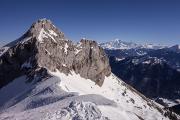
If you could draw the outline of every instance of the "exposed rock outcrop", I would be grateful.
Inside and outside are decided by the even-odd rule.
[[[108,59],[105,53],[102,48],[98,46],[98,44],[94,41],[87,40],[83,39],[77,44],[75,44],[71,41],[65,38],[64,33],[60,31],[54,26],[50,20],[42,19],[34,23],[26,33],[22,37],[17,40],[10,43],[3,47],[7,47],[6,52],[0,55],[0,88],[7,84],[15,78],[23,74],[29,75],[33,77],[35,71],[40,71],[40,68],[47,68],[47,69],[55,72],[57,68],[61,72],[66,73],[64,74],[69,74],[72,70],[81,75],[82,77],[90,79],[96,82],[100,86],[102,85],[105,77],[106,76],[110,75],[111,71]]]

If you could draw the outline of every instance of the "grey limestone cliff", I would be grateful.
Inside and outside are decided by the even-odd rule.
[[[109,64],[109,61],[105,53],[102,48],[98,46],[98,44],[94,41],[82,39],[79,43],[76,44],[69,40],[65,38],[64,33],[59,30],[54,26],[50,20],[45,19],[41,19],[34,23],[30,28],[23,36],[16,40],[8,44],[1,49],[6,48],[6,51],[2,54],[1,52],[0,61],[0,88],[7,84],[15,78],[23,74],[29,75],[29,78],[34,77],[40,74],[45,77],[47,74],[47,70],[54,71],[58,70],[63,73],[68,74],[72,71],[74,71],[82,76],[82,77],[90,79],[97,83],[100,87],[102,85],[105,77],[106,76],[110,75],[111,71]]]

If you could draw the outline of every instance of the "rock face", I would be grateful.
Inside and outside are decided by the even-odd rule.
[[[47,69],[55,72],[57,68],[61,72],[66,73],[64,74],[69,74],[72,70],[81,75],[82,77],[90,79],[97,83],[100,87],[102,85],[105,77],[106,76],[110,75],[111,71],[108,59],[105,53],[101,47],[99,47],[97,43],[93,41],[82,39],[78,44],[74,44],[72,41],[68,40],[64,37],[64,33],[60,31],[54,26],[50,20],[42,19],[34,23],[26,33],[19,39],[8,44],[1,49],[0,64],[0,88],[7,84],[15,78],[23,74],[27,74],[30,78],[35,77],[37,73],[46,75],[46,70],[43,68],[47,68]],[[45,72],[38,72],[43,71]]]

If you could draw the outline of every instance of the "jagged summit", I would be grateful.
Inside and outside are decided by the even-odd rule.
[[[37,40],[35,41],[40,42],[42,43],[47,40],[54,41],[56,43],[61,40],[68,40],[65,37],[63,32],[61,31],[56,27],[55,26],[50,20],[43,18],[45,19],[40,19],[33,23],[27,31],[26,33],[16,40],[11,42],[4,46],[5,47],[11,47],[19,43],[23,44],[23,43],[33,40]]]
[[[34,31],[32,30],[39,31],[40,32],[42,28],[48,30],[53,29],[51,30],[56,30],[54,29],[58,30],[52,22],[51,20],[44,18],[42,19],[40,19],[33,23],[30,28],[29,30]]]
[[[44,18],[42,19],[40,19],[33,23],[31,27],[32,28],[38,26],[42,28],[48,27],[48,25],[52,26],[51,25],[55,27],[52,22],[51,20]]]
[[[39,19],[39,20],[32,24],[32,25],[29,30],[29,32],[33,34],[33,36],[39,36],[39,34],[42,34],[44,32],[45,35],[49,33],[50,35],[54,35],[56,38],[59,34],[59,38],[60,37],[64,38],[64,34],[56,28],[50,20],[46,19]],[[48,33],[45,33],[46,32]]]
[[[73,41],[68,40],[64,37],[64,33],[60,31],[54,26],[50,20],[44,19],[40,19],[32,25],[28,31],[19,39],[11,43],[10,42],[11,46],[2,52],[2,54],[0,57],[0,80],[1,82],[0,87],[6,84],[15,78],[23,74],[30,76],[30,78],[34,78],[34,75],[38,73],[37,70],[41,71],[40,68],[44,68],[50,71],[54,71],[58,70],[68,75],[71,71],[75,71],[75,73],[80,74],[82,77],[90,79],[94,81],[99,85],[102,85],[105,77],[106,76],[110,75],[111,72],[108,59],[105,53],[102,48],[98,46],[98,44],[94,41],[85,40],[81,40],[79,44],[73,44]],[[2,81],[5,79],[7,81]]]
[[[65,40],[65,37],[63,32],[62,32],[57,28],[53,24],[50,20],[46,19],[39,19],[38,21],[34,22],[26,34],[29,34],[27,35],[34,38],[35,36],[36,38],[39,42],[42,42],[47,39],[54,40],[52,41],[57,42],[57,40]]]

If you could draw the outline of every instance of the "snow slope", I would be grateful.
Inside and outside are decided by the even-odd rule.
[[[71,74],[67,75],[58,71],[54,72],[49,71],[50,77],[42,80],[38,82],[27,82],[26,76],[23,76],[16,79],[11,83],[1,89],[0,90],[0,94],[3,95],[4,101],[3,102],[1,98],[1,103],[5,102],[0,108],[0,120],[9,119],[7,120],[12,120],[16,119],[21,120],[27,119],[32,120],[36,119],[49,120],[54,120],[58,119],[63,120],[112,120],[137,120],[141,119],[150,120],[167,120],[170,118],[167,118],[162,115],[163,111],[160,112],[157,108],[161,109],[161,106],[157,105],[149,100],[147,99],[114,75],[112,74],[108,77],[106,77],[102,86],[101,87],[97,85],[89,79],[82,78],[82,77],[71,70]],[[5,98],[6,94],[11,96]],[[15,89],[17,90],[15,93]]]
[[[17,78],[7,86],[4,87],[0,89],[0,95],[3,96],[0,100],[0,106],[4,104],[8,99],[10,99],[23,91],[27,89],[25,88],[28,88],[30,84],[27,84],[26,81],[26,76],[22,76],[18,78]]]
[[[68,92],[63,91],[57,84],[59,84],[60,80],[60,79],[56,77],[52,77],[48,78],[36,83],[25,83],[28,85],[23,85],[21,86],[26,86],[26,89],[22,88],[16,84],[24,84],[27,79],[21,79],[24,77],[19,77],[21,78],[16,79],[11,83],[0,90],[2,97],[3,98],[6,94],[10,94],[14,89],[15,92],[15,86],[19,89],[16,93],[7,98],[6,96],[6,102],[4,106],[0,106],[0,120],[2,119],[15,120],[13,119],[24,120],[26,119],[31,120],[41,119],[46,120],[52,120],[56,119],[73,120],[77,118],[79,118],[79,119],[76,120],[85,119],[93,120],[96,118],[99,120],[105,120],[105,117],[103,117],[100,111],[96,106],[97,105],[105,105],[103,104],[114,105],[113,101],[111,101],[101,96],[97,95],[84,95],[80,96],[76,93]],[[84,113],[88,112],[88,114]]]
[[[71,75],[66,75],[57,71],[58,72],[51,72],[51,74],[60,78],[62,82],[58,85],[65,91],[70,92],[76,92],[80,95],[90,94],[94,94],[101,95],[108,99],[115,101],[118,105],[116,107],[108,106],[101,106],[100,104],[99,109],[103,112],[105,117],[106,116],[115,120],[121,118],[124,120],[127,119],[127,120],[131,119],[132,120],[139,119],[140,115],[143,119],[149,120],[162,119],[167,119],[169,118],[164,118],[160,112],[152,106],[147,105],[152,103],[151,101],[147,101],[142,97],[138,95],[134,89],[134,91],[126,86],[127,85],[116,77],[116,76],[112,74],[108,77],[106,77],[102,86],[103,87],[100,87],[90,80],[80,77],[80,75],[76,74],[75,74],[72,70]],[[113,116],[110,114],[113,110]]]

